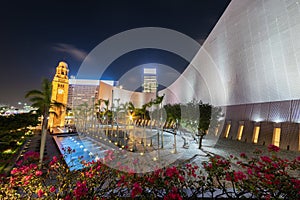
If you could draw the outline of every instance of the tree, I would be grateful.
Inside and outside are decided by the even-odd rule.
[[[181,106],[180,104],[176,104],[170,105],[172,104],[167,104],[163,106],[166,111],[167,115],[167,121],[178,121],[178,123],[180,122],[181,118]]]
[[[201,149],[202,145],[202,141],[205,134],[206,134],[206,130],[208,130],[211,120],[212,106],[209,104],[203,104],[201,100],[199,103],[199,110],[200,114],[198,126],[199,145],[199,149]]]
[[[136,117],[135,116],[136,109],[133,103],[132,102],[128,102],[128,106],[127,107],[128,113],[130,116],[130,120],[132,120]]]
[[[90,106],[85,102],[77,106],[74,109],[75,116],[76,126],[78,126],[80,130],[86,132],[87,130],[87,124],[89,116],[93,115],[93,108]]]
[[[101,124],[104,124],[106,120],[107,124],[108,124],[112,117],[112,112],[113,111],[109,110],[109,99],[105,100],[106,99],[99,99],[95,105],[97,110],[97,116],[100,121]],[[105,105],[105,106],[104,110],[101,110],[101,106],[103,101]],[[104,119],[105,116],[105,121]]]
[[[130,112],[128,110],[129,103],[127,102],[124,103],[121,103],[118,107],[118,113],[119,111],[118,115],[119,115],[120,113],[121,115],[121,117],[117,116],[119,117],[118,118],[118,120],[121,118],[122,120],[122,122],[120,123],[127,124],[128,118],[128,114],[130,117]]]
[[[194,99],[190,102],[182,106],[183,110],[181,118],[185,123],[185,126],[191,129],[195,134],[195,135],[199,137],[199,150],[200,148],[201,150],[203,137],[205,136],[206,132],[211,125],[216,125],[221,117],[222,117],[222,109],[218,107],[213,107],[213,106],[209,104],[205,104],[201,101],[198,102],[198,101]],[[195,138],[193,134],[194,139],[196,139],[196,136]]]
[[[59,107],[65,107],[65,105],[61,103],[54,101],[51,100],[52,90],[52,86],[51,82],[47,79],[46,78],[42,80],[42,85],[41,90],[32,90],[27,92],[25,96],[25,98],[29,98],[29,99],[32,103],[32,107],[36,107],[42,115],[43,118],[42,125],[41,143],[40,148],[40,164],[42,164],[45,146],[47,130],[48,126],[48,119],[50,111],[48,111],[52,108]]]

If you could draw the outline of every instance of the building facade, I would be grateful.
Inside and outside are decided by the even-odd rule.
[[[141,108],[143,104],[144,104],[156,98],[156,93],[152,93],[148,92],[146,93],[142,92],[138,92],[127,90],[117,87],[115,87],[102,81],[100,81],[99,94],[99,99],[102,99],[109,100],[109,108],[110,106],[111,108],[113,100],[116,107],[118,102],[119,105],[129,103],[127,102],[132,102],[135,107],[137,108]]]
[[[232,0],[214,28],[193,60],[181,76],[170,87],[160,92],[166,94],[165,103],[189,102],[194,98],[214,105],[223,107],[226,112],[224,128],[219,133],[222,137],[265,145],[272,144],[279,146],[283,149],[300,150],[299,124],[300,120],[299,110],[300,86],[300,0],[294,0],[285,1],[279,0]]]
[[[80,105],[85,103],[90,106],[94,104],[95,99],[98,99],[98,95],[99,85],[100,81],[98,80],[77,79],[76,79],[73,77],[69,79],[69,85],[68,106],[71,109],[73,109]]]

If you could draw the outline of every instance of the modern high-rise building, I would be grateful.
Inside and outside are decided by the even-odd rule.
[[[146,93],[156,93],[157,89],[157,79],[156,68],[144,68],[143,75],[143,92]]]

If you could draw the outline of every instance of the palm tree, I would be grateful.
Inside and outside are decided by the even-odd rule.
[[[128,110],[129,103],[127,102],[123,103],[122,102],[119,106],[118,110],[121,114],[121,116],[122,122],[120,123],[127,124],[127,119],[128,121],[127,116],[129,115],[130,117],[130,112]]]
[[[26,93],[25,98],[31,98],[29,99],[32,103],[32,107],[37,107],[43,118],[42,125],[41,143],[40,150],[40,165],[42,164],[45,146],[46,138],[46,133],[48,126],[48,119],[50,111],[49,112],[50,108],[59,107],[64,107],[65,105],[61,103],[57,102],[51,101],[52,90],[52,86],[51,82],[47,79],[46,78],[42,80],[42,86],[41,90],[33,90],[29,91]],[[54,115],[56,114],[55,112]]]
[[[161,95],[163,96],[157,96],[159,95],[156,96],[156,100],[155,98],[152,102],[151,100],[152,104],[153,105],[154,105],[158,107],[159,107],[160,103],[161,104],[161,108],[159,109],[157,108],[158,113],[159,111],[160,116],[159,120],[161,124],[161,133],[162,131],[161,136],[161,148],[163,148],[163,133],[162,129],[163,124],[161,120],[162,120],[162,102],[164,98],[165,94]],[[159,133],[160,131],[157,131],[157,137],[158,149],[159,147],[159,142],[160,144],[159,137]]]
[[[93,108],[92,107],[88,105],[89,104],[85,102],[75,107],[74,110],[76,121],[76,127],[78,124],[79,129],[82,131],[86,132],[87,130],[88,116],[89,116],[93,115],[93,111],[92,113]]]
[[[113,111],[109,110],[109,99],[105,100],[106,99],[100,99],[96,102],[95,106],[97,110],[97,117],[99,117],[101,123],[104,123],[105,120],[103,120],[104,116],[106,119],[107,124],[108,124],[110,116],[111,118],[112,116],[112,112]],[[102,111],[100,110],[102,103],[103,101],[105,105],[104,111]]]

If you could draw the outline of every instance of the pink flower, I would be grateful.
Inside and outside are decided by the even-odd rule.
[[[15,184],[16,178],[10,177],[9,183],[14,186]]]
[[[11,171],[12,176],[13,175],[17,173],[18,172],[20,171],[16,168],[13,168]]]
[[[271,195],[269,194],[268,193],[265,197],[266,200],[270,200],[271,199]]]
[[[248,168],[247,171],[248,175],[253,175],[252,169],[250,168]]]
[[[80,182],[79,180],[76,184],[76,187],[73,192],[76,198],[76,199],[80,199],[80,197],[86,195],[88,191],[88,189],[86,185],[86,181]]]
[[[133,185],[133,188],[131,192],[131,197],[133,198],[137,197],[135,196],[142,193],[142,189],[139,183],[135,182]]]
[[[228,173],[226,173],[226,175],[225,180],[228,181],[232,181],[232,178],[230,174]]]
[[[49,190],[51,192],[55,192],[56,188],[53,186],[51,186]]]
[[[119,187],[125,182],[125,176],[123,174],[117,184],[118,188]]]
[[[130,174],[135,174],[136,173],[134,169],[130,168],[128,170],[129,175]]]
[[[58,160],[59,159],[55,156],[53,156],[52,160],[55,164]]]
[[[16,164],[17,166],[21,166],[21,165],[23,162],[22,158],[21,160],[17,161]]]
[[[41,176],[43,173],[43,172],[39,170],[35,172],[36,177],[37,176]]]
[[[71,147],[67,147],[68,154],[69,153],[73,152],[72,151]]]
[[[280,148],[272,144],[271,143],[268,147],[268,151],[271,152],[279,152]]]
[[[278,168],[280,166],[276,163],[272,163],[272,164],[274,168]]]
[[[65,200],[71,200],[73,199],[69,196],[71,195],[67,195],[64,199]]]
[[[37,169],[39,167],[37,165],[32,163],[32,164],[29,165],[29,168],[32,169]]]
[[[241,153],[240,156],[242,158],[246,158],[247,157],[245,153]]]
[[[29,181],[31,179],[32,175],[27,175],[29,176],[25,176],[24,179],[25,181]]]
[[[40,188],[37,192],[38,197],[41,198],[44,194],[43,190],[41,189]]]
[[[270,157],[266,156],[261,156],[261,160],[267,163],[271,163],[272,161]]]
[[[171,192],[164,196],[164,200],[182,200],[182,196],[181,198],[180,194],[178,194],[178,189],[175,187],[173,187],[171,191]]]
[[[165,174],[166,172],[166,176],[170,177],[170,178],[174,176],[175,175],[179,175],[179,172],[175,166],[173,167],[171,167],[167,168]]]
[[[234,172],[234,179],[236,183],[237,181],[246,179],[246,176],[243,172],[239,171],[238,172]]]
[[[93,172],[88,172],[90,171],[86,172],[85,171],[85,176],[89,178],[93,178],[94,175]]]
[[[264,175],[267,180],[273,180],[275,176],[273,175],[275,174],[266,174]]]
[[[179,175],[178,177],[180,181],[180,182],[184,182],[184,180],[185,180],[183,176]]]
[[[299,191],[299,195],[300,193],[300,180],[294,179],[292,179],[291,182],[293,183],[293,187]]]
[[[148,177],[147,180],[149,183],[153,184],[155,180],[153,179],[155,178]]]

